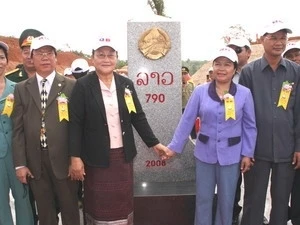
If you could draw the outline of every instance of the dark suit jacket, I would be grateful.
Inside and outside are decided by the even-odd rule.
[[[40,141],[41,119],[41,106],[40,95],[36,76],[35,76],[17,84],[16,85],[14,94],[15,100],[12,116],[13,126],[13,137],[12,141],[14,161],[15,166],[27,166],[31,171],[36,179],[39,179],[41,174],[41,152]],[[71,97],[71,92],[74,86],[75,81],[60,75],[56,74],[49,94],[45,114],[45,118],[49,156],[55,176],[59,179],[63,179],[67,177],[68,173],[69,160],[68,153],[68,122],[65,120],[59,121],[57,97],[60,93],[64,93],[67,97]]]
[[[109,167],[109,161],[110,139],[105,110],[99,79],[95,72],[93,72],[79,79],[78,79],[73,91],[70,101],[70,115],[69,132],[70,136],[69,140],[70,148],[70,155],[80,157],[83,159],[84,163],[90,166],[101,167]],[[123,144],[125,155],[125,160],[130,163],[137,154],[134,138],[132,126],[133,125],[147,146],[151,147],[159,143],[148,123],[145,114],[139,101],[135,89],[131,80],[118,74],[114,74],[117,92],[118,103],[121,127],[123,136]],[[137,113],[129,113],[125,101],[125,87],[132,91],[132,95]]]

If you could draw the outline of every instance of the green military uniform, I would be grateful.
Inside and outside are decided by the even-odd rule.
[[[25,47],[30,47],[32,42],[33,38],[43,35],[40,31],[33,29],[25,29],[21,34],[19,38],[19,46],[22,50],[24,46]],[[7,79],[8,79],[14,82],[18,83],[27,79],[28,75],[24,68],[23,64],[19,64],[15,69],[5,74]],[[34,217],[34,225],[38,225],[38,217],[35,206],[35,201],[30,187],[29,189],[29,194],[30,202],[32,210],[32,213]]]
[[[7,79],[8,79],[16,83],[18,83],[22,81],[27,79],[28,77],[28,75],[23,66],[23,64],[18,64],[20,65],[17,65],[16,69],[13,70],[5,74]]]
[[[183,110],[185,108],[190,97],[194,89],[194,85],[193,81],[189,80],[188,80],[186,84],[183,84],[182,91],[182,106]]]

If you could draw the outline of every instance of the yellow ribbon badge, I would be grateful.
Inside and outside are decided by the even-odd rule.
[[[67,121],[69,121],[68,104],[68,100],[65,94],[61,93],[57,99],[58,103],[59,119],[60,122],[65,119]]]
[[[287,105],[289,100],[293,85],[293,83],[288,83],[290,82],[287,81],[283,82],[282,88],[281,90],[279,99],[277,107],[278,107],[282,106],[285,110],[287,107]]]
[[[235,107],[235,103],[234,98],[230,93],[229,95],[228,93],[224,95],[225,114],[225,119],[226,121],[231,118],[231,119],[235,120],[236,118]]]
[[[136,113],[136,109],[134,103],[131,93],[129,89],[125,88],[125,100],[129,113],[133,112]]]
[[[5,114],[9,117],[10,117],[13,110],[14,100],[14,96],[11,94],[7,96],[5,102],[4,108],[2,112],[2,115],[6,115]]]

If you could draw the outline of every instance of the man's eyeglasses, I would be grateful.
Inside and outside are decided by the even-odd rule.
[[[114,54],[107,54],[109,55],[101,54],[96,54],[96,57],[99,59],[103,60],[107,57],[110,61],[111,60],[115,59],[116,55]]]
[[[52,52],[33,52],[33,55],[39,58],[41,58],[45,56],[48,58],[52,57],[55,53],[51,51]]]

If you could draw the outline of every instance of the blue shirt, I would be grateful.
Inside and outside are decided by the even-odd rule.
[[[204,162],[213,164],[219,162],[220,165],[230,165],[240,162],[241,156],[253,157],[257,133],[255,121],[255,117],[253,99],[250,90],[238,84],[232,82],[229,93],[234,96],[235,104],[235,109],[236,119],[231,119],[225,120],[225,111],[224,102],[218,96],[215,89],[215,82],[210,82],[196,87],[188,103],[176,129],[172,140],[168,147],[172,150],[178,153],[182,152],[187,141],[191,130],[197,117],[200,117],[201,125],[195,147],[194,156]]]

